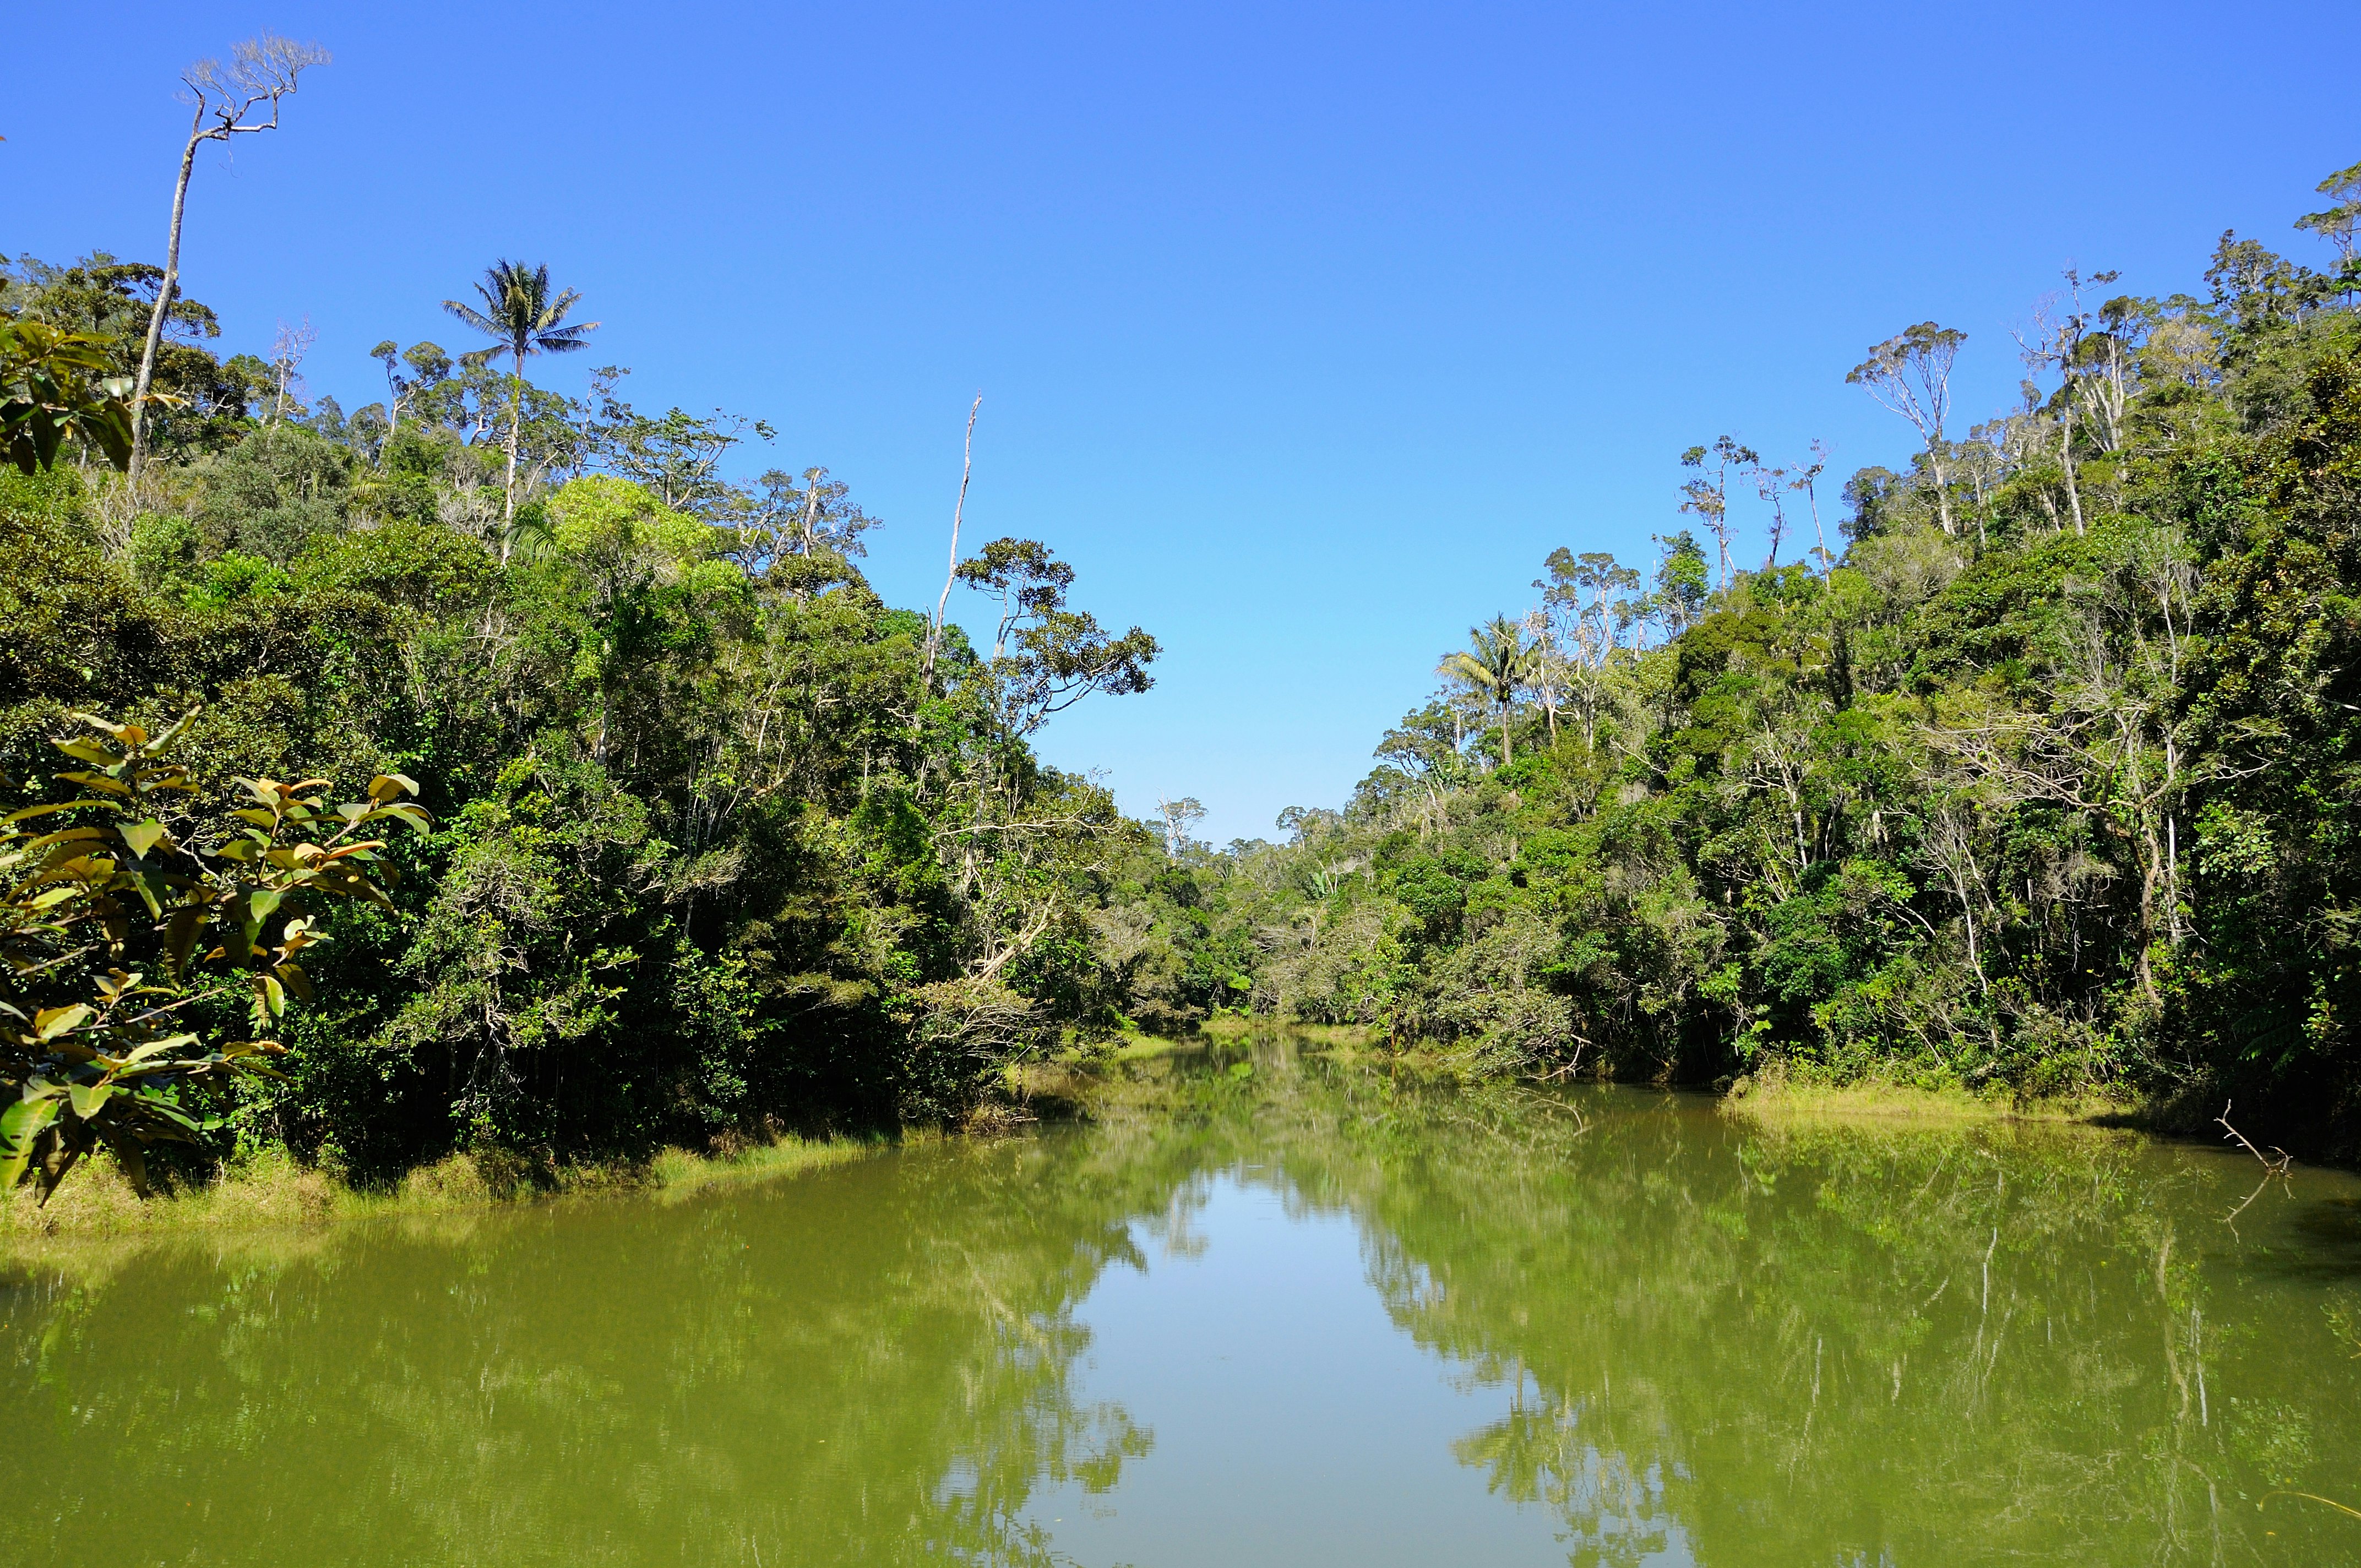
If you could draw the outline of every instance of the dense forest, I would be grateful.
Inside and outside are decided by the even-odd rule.
[[[1543,563],[1532,608],[1477,627],[1344,808],[1290,810],[1280,843],[1197,844],[1194,801],[1130,822],[1100,784],[1043,765],[1031,741],[1066,707],[1147,690],[1155,639],[1100,625],[1048,544],[1000,538],[960,557],[938,606],[888,606],[859,569],[872,519],[825,467],[756,469],[776,433],[754,419],[634,409],[611,367],[577,400],[535,386],[532,361],[596,341],[545,269],[502,262],[450,310],[469,343],[379,345],[385,396],[350,412],[304,386],[305,334],[283,330],[271,356],[218,355],[219,322],[143,262],[16,260],[0,281],[0,388],[16,469],[0,476],[0,763],[9,807],[107,797],[7,828],[9,1083],[50,1108],[8,1135],[141,1148],[186,1135],[181,1160],[273,1146],[368,1181],[461,1147],[566,1161],[759,1138],[785,1127],[988,1115],[1015,1060],[1229,1014],[1356,1025],[1482,1071],[1712,1082],[1769,1069],[2040,1094],[2097,1089],[2169,1105],[2235,1096],[2290,1142],[2353,1146],[2361,850],[2348,801],[2361,739],[2360,166],[2323,183],[2335,205],[2301,224],[2334,248],[2322,271],[2225,235],[2196,295],[2136,298],[2075,273],[2022,335],[2023,405],[1956,434],[1948,378],[1963,334],[1927,322],[1872,349],[1852,378],[1916,427],[1915,456],[1837,481],[1821,458],[1775,466],[1730,435],[1689,451],[1674,528],[1647,568],[1564,548]],[[239,1071],[150,1073],[138,1091],[164,1120],[108,1122],[123,1031]],[[386,819],[358,878],[325,828]],[[170,978],[175,1045],[134,982]],[[269,1029],[268,1070],[218,1045]],[[71,883],[81,925],[43,901]],[[239,882],[238,855],[284,874]]]
[[[1827,1079],[1876,1077],[2037,1095],[2103,1091],[2202,1122],[2233,1097],[2291,1144],[2355,1146],[2361,759],[2361,269],[2354,256],[2361,165],[2321,182],[2334,205],[2297,224],[2332,249],[2323,272],[2225,233],[2194,296],[2134,297],[2071,270],[2013,345],[2026,367],[2021,405],[1958,434],[1949,381],[1965,334],[1929,321],[1873,347],[1850,378],[1916,430],[1911,462],[1832,481],[1822,453],[1780,466],[1728,435],[1686,452],[1677,518],[1645,570],[1600,553],[1553,552],[1525,613],[1497,616],[1442,661],[1440,691],[1383,738],[1373,771],[1344,809],[1288,812],[1285,842],[1182,850],[1156,903],[1180,964],[1162,997],[1176,1013],[1224,1000],[1202,978],[1220,972],[1256,1012],[1373,1026],[1397,1041],[1445,1041],[1476,1068],[1711,1082],[1766,1069]],[[1177,849],[1193,802],[1170,810]]]
[[[995,539],[958,564],[955,584],[984,608],[987,634],[879,600],[856,565],[871,520],[823,468],[723,479],[731,449],[768,434],[745,421],[638,412],[602,371],[588,402],[541,392],[522,376],[533,354],[582,341],[544,270],[503,265],[453,313],[492,334],[511,364],[423,344],[383,346],[388,397],[352,413],[301,394],[294,342],[273,362],[212,353],[217,323],[196,300],[173,304],[144,470],[117,473],[96,444],[0,480],[0,770],[36,800],[92,790],[52,748],[94,713],[152,740],[191,712],[173,755],[192,787],[156,818],[191,856],[208,852],[206,810],[256,781],[415,782],[426,828],[384,839],[377,884],[319,916],[302,981],[316,1000],[254,1020],[280,1033],[271,1075],[217,1074],[234,1107],[215,1137],[282,1145],[366,1179],[471,1145],[576,1157],[758,1135],[782,1124],[965,1116],[1016,1057],[1119,1028],[1124,991],[1093,922],[1123,878],[1153,876],[1154,838],[1119,817],[1104,789],[1039,765],[1028,738],[1083,696],[1145,690],[1157,644],[1142,630],[1113,634],[1071,601],[1072,570],[1037,541]],[[96,255],[68,268],[20,259],[0,295],[10,319],[100,344],[127,380],[161,269]],[[184,1001],[203,1036],[246,1031],[245,950]],[[8,1003],[27,1018],[60,976],[27,970]],[[121,733],[82,740],[81,760],[106,762]]]

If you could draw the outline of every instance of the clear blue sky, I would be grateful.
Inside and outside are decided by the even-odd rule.
[[[2361,7],[2312,5],[1708,7],[1449,5],[764,6],[126,5],[108,11],[102,47],[73,6],[27,15],[0,108],[0,246],[60,260],[94,247],[159,259],[184,115],[172,99],[179,69],[267,26],[332,48],[276,133],[201,159],[183,259],[188,291],[221,311],[228,349],[266,350],[279,318],[317,327],[309,380],[351,408],[382,394],[365,351],[381,337],[466,341],[436,307],[498,255],[547,262],[604,323],[596,347],[547,377],[572,390],[589,363],[628,364],[635,401],[760,414],[782,433],[751,466],[827,464],[876,516],[872,576],[891,600],[929,604],[939,587],[967,400],[983,392],[968,537],[1039,536],[1076,563],[1081,603],[1165,642],[1154,693],[1085,705],[1047,732],[1052,761],[1104,770],[1128,810],[1145,815],[1159,792],[1202,797],[1214,839],[1266,833],[1284,805],[1340,803],[1384,728],[1430,689],[1434,659],[1477,619],[1528,605],[1543,556],[1558,543],[1643,558],[1673,516],[1680,450],[1728,430],[1780,460],[1828,439],[1838,474],[1906,454],[1906,430],[1841,379],[1868,344],[1927,317],[1967,330],[1959,407],[1975,420],[2007,403],[2020,372],[2007,332],[2071,262],[2146,292],[2190,289],[2225,225],[2309,257],[2289,226],[2324,172],[2361,158]]]

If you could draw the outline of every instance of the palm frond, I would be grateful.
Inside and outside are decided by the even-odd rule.
[[[589,323],[558,329],[555,332],[537,334],[533,340],[536,348],[543,352],[561,353],[587,347],[588,344],[581,334],[598,326],[599,323]]]
[[[545,269],[542,287],[534,295],[535,307],[534,330],[538,332],[555,329],[564,317],[581,300],[580,291],[569,288],[552,302],[545,299]]]
[[[1467,652],[1462,652],[1452,654],[1444,663],[1444,669],[1488,690],[1496,690],[1499,682],[1488,665]]]
[[[506,332],[495,319],[459,301],[445,300],[442,306],[445,311],[473,329],[491,336],[506,339]]]

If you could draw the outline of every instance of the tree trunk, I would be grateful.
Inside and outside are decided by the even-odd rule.
[[[127,476],[135,487],[142,473],[147,455],[147,403],[164,325],[177,289],[178,265],[187,191],[192,175],[194,155],[204,136],[202,127],[205,105],[199,104],[179,171],[171,214],[164,273],[150,317],[136,382],[132,411],[132,446]]]
[[[980,392],[972,404],[963,442],[962,477],[955,510],[950,539],[950,564],[945,583],[929,631],[924,652],[921,689],[930,691],[950,593],[957,576],[959,540],[965,496],[968,491],[972,471],[972,434],[982,399]]]
[[[1955,537],[1955,526],[1949,492],[1948,480],[1938,451],[1940,438],[1939,433],[1929,440],[1927,448],[1930,470],[1934,477],[1940,527],[1947,537]]]
[[[2061,413],[2060,456],[2071,516],[2078,537],[2084,536],[2086,532],[2071,452],[2072,417],[2070,397]]]
[[[509,551],[508,528],[513,521],[515,508],[515,475],[521,433],[522,399],[524,385],[522,375],[522,348],[515,349],[516,367],[512,395],[511,418],[506,454],[507,460],[505,483],[504,532],[502,553],[504,564]]]
[[[1955,893],[1960,902],[1971,965],[1979,981],[1980,995],[1989,995],[1989,983],[1982,965],[1971,893],[1963,875],[1957,866],[1949,867]]]

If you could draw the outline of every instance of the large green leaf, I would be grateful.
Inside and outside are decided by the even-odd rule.
[[[0,1191],[12,1188],[23,1179],[36,1139],[55,1120],[61,1100],[53,1092],[21,1099],[0,1112]]]

